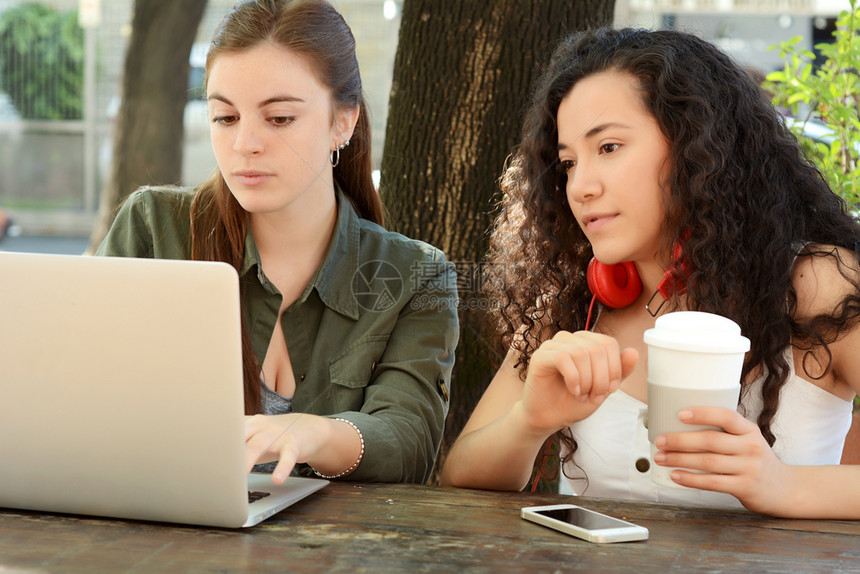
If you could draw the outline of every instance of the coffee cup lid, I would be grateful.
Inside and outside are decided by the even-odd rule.
[[[644,332],[644,342],[650,346],[676,350],[713,353],[744,353],[750,349],[750,341],[742,335],[740,328],[734,321],[716,314],[692,311],[680,311],[666,314],[656,319],[655,327]]]

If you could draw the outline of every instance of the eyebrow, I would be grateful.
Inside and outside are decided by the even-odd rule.
[[[260,103],[257,107],[262,108],[274,103],[291,102],[305,103],[304,99],[295,96],[283,95],[279,95],[267,99]],[[207,100],[218,100],[228,105],[233,106],[234,104],[227,98],[217,93],[208,94]]]
[[[596,125],[587,130],[584,135],[585,139],[589,139],[610,128],[633,129],[629,125],[617,122],[608,122]],[[558,144],[558,151],[567,149],[567,146],[563,144]],[[575,139],[580,139],[582,135]]]

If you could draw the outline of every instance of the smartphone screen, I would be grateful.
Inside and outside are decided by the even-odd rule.
[[[622,528],[630,526],[630,523],[578,507],[568,508],[542,510],[536,511],[537,513],[550,518],[575,525],[588,530],[601,530],[613,528]]]

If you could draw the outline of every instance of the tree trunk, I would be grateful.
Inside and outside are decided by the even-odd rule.
[[[381,192],[389,213],[389,227],[408,236],[424,240],[442,249],[457,266],[460,301],[461,336],[452,385],[452,400],[440,461],[462,428],[502,360],[505,352],[494,343],[492,303],[481,296],[480,268],[487,249],[487,238],[505,160],[518,140],[523,111],[539,68],[562,37],[591,23],[611,23],[615,0],[500,0],[472,2],[457,0],[405,0],[390,98],[387,130],[381,169]]]
[[[108,180],[102,192],[98,219],[91,234],[88,252],[93,252],[98,247],[111,225],[118,207],[127,196],[139,186],[153,184],[177,184],[181,181],[183,141],[183,117],[188,95],[189,55],[207,0],[185,0],[181,2],[158,0],[135,0],[132,33],[127,50],[121,92],[121,103],[117,119],[111,168]]]

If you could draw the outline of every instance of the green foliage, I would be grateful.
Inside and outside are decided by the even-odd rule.
[[[821,53],[823,62],[817,69],[813,64],[814,54],[797,46],[801,39],[797,36],[777,47],[785,61],[785,70],[769,73],[765,86],[773,95],[773,103],[789,110],[799,121],[792,125],[792,129],[799,137],[804,149],[828,180],[832,189],[839,194],[855,209],[860,205],[860,166],[857,161],[860,154],[860,118],[860,39],[857,34],[860,23],[860,8],[857,0],[850,0],[851,9],[841,13],[838,19],[833,43],[823,43],[815,46]],[[805,123],[811,120],[822,122],[832,131],[832,137],[814,139],[804,134]]]
[[[83,31],[78,24],[76,11],[60,12],[43,5],[31,3],[21,5],[0,13],[0,90],[6,92],[20,115],[28,119],[78,119],[82,117],[83,96],[84,38]]]

